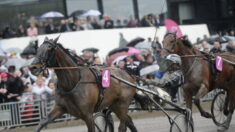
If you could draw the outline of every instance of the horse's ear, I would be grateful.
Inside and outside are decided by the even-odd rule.
[[[48,37],[45,37],[44,41],[49,41]]]
[[[60,34],[56,39],[55,38],[53,42],[56,44],[60,37]]]

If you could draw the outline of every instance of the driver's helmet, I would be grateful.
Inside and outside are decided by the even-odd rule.
[[[181,57],[179,55],[175,54],[171,54],[167,56],[166,59],[171,60],[173,63],[181,65],[182,64]]]
[[[159,71],[162,72],[166,72],[171,65],[174,64],[179,64],[181,66],[182,63],[181,58],[179,55],[175,54],[171,54],[169,55],[164,59],[160,62],[159,67],[160,67]]]

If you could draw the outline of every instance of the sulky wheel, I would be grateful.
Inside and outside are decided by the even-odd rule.
[[[217,93],[214,98],[212,102],[211,110],[213,122],[218,126],[223,126],[223,124],[227,122],[228,108],[228,101],[226,101],[227,95],[225,91],[221,91]]]
[[[175,123],[173,122],[172,122],[170,130],[170,132],[194,132],[194,130],[193,121],[191,120],[192,121],[187,120],[185,115],[183,114],[178,114],[174,119]],[[177,126],[178,124],[178,128]]]
[[[93,117],[95,124],[95,131],[98,132],[114,132],[114,125],[113,120],[111,114],[105,114],[102,112],[97,112],[99,113],[95,113]]]

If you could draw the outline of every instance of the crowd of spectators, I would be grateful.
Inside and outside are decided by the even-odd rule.
[[[54,91],[56,88],[56,79],[54,72],[50,70],[48,74],[42,74],[37,77],[31,74],[27,66],[22,67],[18,70],[14,65],[6,67],[4,64],[6,62],[7,56],[0,56],[0,63],[1,64],[0,71],[0,103],[20,101],[24,101],[36,99],[50,99],[53,97]],[[153,41],[149,37],[146,42],[151,44],[151,49],[145,50],[141,53],[128,56],[110,65],[112,66],[126,70],[130,73],[136,75],[140,75],[140,70],[148,66],[158,63],[159,57],[160,52],[162,48],[162,44],[158,40],[158,36]],[[193,45],[193,49],[209,53],[214,53],[229,52],[235,54],[235,45],[233,40],[229,40],[223,49],[219,41],[215,41],[209,45],[208,38],[205,34],[201,40],[199,37],[197,43]],[[107,62],[102,62],[100,58],[96,54],[91,51],[86,51],[80,56],[84,59],[90,64],[98,64],[107,65]],[[76,54],[76,50],[72,50],[72,54]],[[154,77],[154,75],[151,75],[147,77]],[[186,40],[189,37],[185,36]],[[234,34],[230,34],[231,37]],[[12,58],[13,55],[9,56]],[[66,26],[63,27],[66,29]]]
[[[22,101],[20,102],[25,102],[44,99],[45,100],[49,100],[53,99],[54,91],[56,87],[56,81],[54,81],[53,76],[54,76],[52,71],[49,71],[49,72],[48,76],[43,75],[43,74],[37,77],[33,75],[32,75],[27,66],[21,67],[23,68],[18,69],[13,65],[6,67],[3,64],[0,69],[1,70],[0,79],[0,103],[15,102]]]
[[[49,19],[45,22],[35,20],[30,23],[27,25],[20,24],[17,28],[7,26],[1,30],[0,31],[0,38],[11,38],[16,37],[31,36],[35,36],[43,34],[47,34],[63,32],[79,31],[83,30],[102,29],[122,28],[127,27],[142,27],[159,26],[161,23],[160,19],[158,15],[150,14],[144,16],[141,20],[137,20],[132,16],[129,17],[129,19],[123,19],[125,20],[118,19],[115,21],[109,16],[108,15],[104,15],[102,19],[98,20],[97,17],[92,17],[88,16],[84,18],[80,18],[75,20],[71,19],[65,19],[59,20]]]

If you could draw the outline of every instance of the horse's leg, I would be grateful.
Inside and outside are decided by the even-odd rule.
[[[35,131],[36,132],[41,132],[39,131],[49,123],[53,121],[57,118],[61,116],[65,113],[61,107],[57,106],[54,107],[54,108],[49,114],[46,119],[42,120],[37,127]]]
[[[198,109],[201,114],[201,116],[208,118],[212,118],[212,115],[204,110],[203,109],[201,106],[200,102],[200,98],[204,97],[208,92],[209,91],[205,84],[203,84],[205,83],[201,84],[201,86],[198,92],[195,97],[194,102]]]
[[[190,86],[188,84],[184,84],[182,87],[184,91],[184,96],[186,103],[186,107],[190,109],[191,111],[192,109],[192,93],[190,91]]]
[[[136,127],[135,127],[131,117],[127,115],[128,117],[126,123],[127,127],[133,132],[137,132],[137,131]]]
[[[83,116],[82,117],[82,118],[85,122],[87,126],[88,130],[88,132],[95,132],[95,123],[94,122],[92,113],[89,113]]]
[[[129,106],[127,102],[125,101],[120,101],[119,99],[119,101],[112,105],[111,104],[111,109],[116,115],[120,120],[120,124],[118,130],[120,132],[126,132],[127,129],[126,126],[133,132],[137,132],[137,130],[132,121],[131,116],[130,118],[127,114],[128,110],[128,106]]]

